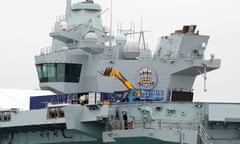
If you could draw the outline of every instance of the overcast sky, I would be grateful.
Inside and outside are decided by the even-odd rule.
[[[121,22],[125,28],[129,28],[130,22],[134,22],[136,26],[136,31],[140,30],[141,14],[143,18],[143,29],[152,31],[145,34],[149,48],[154,49],[156,45],[158,38],[163,35],[167,35],[187,24],[196,24],[201,34],[210,35],[210,40],[207,48],[206,59],[209,59],[211,53],[215,53],[215,57],[222,59],[221,69],[208,74],[207,87],[208,91],[204,94],[203,89],[203,79],[200,75],[194,86],[196,99],[219,101],[240,101],[238,92],[240,79],[239,75],[240,73],[239,63],[240,43],[240,1],[238,0],[113,0],[113,26],[116,32],[117,26],[117,22]],[[51,46],[51,39],[48,32],[51,32],[57,16],[64,15],[65,9],[65,0],[2,0],[0,3],[0,16],[1,20],[0,25],[1,30],[0,41],[1,52],[0,53],[0,88],[29,89],[39,89],[37,76],[34,64],[34,56],[39,54],[41,48]],[[95,0],[95,2],[101,4],[103,10],[110,7],[110,0]],[[103,16],[103,21],[104,25],[109,25],[109,10]],[[72,0],[76,2],[81,0]]]

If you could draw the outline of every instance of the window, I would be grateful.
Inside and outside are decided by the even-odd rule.
[[[42,79],[43,78],[42,67],[41,65],[37,65],[37,70],[39,79]]]
[[[57,69],[56,81],[59,82],[64,82],[65,72],[65,64],[57,64],[56,71]]]
[[[39,64],[38,66],[37,64],[37,69],[38,75],[40,82],[47,82],[48,81],[47,72],[46,64]]]
[[[50,63],[48,64],[39,64],[37,65],[37,69],[38,75],[40,82],[79,82],[80,78],[81,70],[82,65],[80,64],[71,64],[57,63],[59,64],[54,63]]]
[[[65,82],[78,82],[80,77],[79,72],[80,74],[81,67],[80,65],[72,64],[67,64],[65,68]]]
[[[56,64],[47,64],[47,73],[48,81],[56,81]]]

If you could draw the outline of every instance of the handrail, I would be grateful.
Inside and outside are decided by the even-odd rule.
[[[160,59],[165,60],[186,60],[199,59],[203,59],[203,55],[197,56],[198,55],[184,54],[178,54],[174,55],[170,55],[158,56]]]
[[[203,143],[204,144],[213,144],[213,141],[212,143],[211,138],[206,131],[203,125],[201,124],[200,123],[199,130],[199,135]]]
[[[133,120],[129,122],[127,122],[131,125],[131,129],[137,129],[141,128],[146,129],[160,129],[164,128],[175,129],[188,129],[197,130],[199,127],[199,122],[191,121],[182,121],[164,120],[153,121],[143,120]],[[123,127],[125,122],[124,120],[109,120],[109,129],[107,130],[122,130],[127,129]]]

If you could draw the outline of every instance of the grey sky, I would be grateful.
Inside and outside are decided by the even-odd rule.
[[[240,48],[239,44],[240,38],[239,36],[240,32],[240,1],[238,0],[149,0],[113,0],[113,26],[116,32],[118,20],[128,29],[130,22],[134,22],[136,26],[136,30],[140,30],[140,24],[141,14],[143,17],[143,29],[152,31],[145,34],[149,48],[154,49],[156,45],[158,38],[163,35],[167,35],[186,24],[196,24],[201,34],[210,35],[210,39],[207,50],[206,58],[209,58],[211,53],[214,53],[216,57],[222,59],[222,65],[221,69],[208,74],[208,79],[207,84],[208,92],[203,94],[203,78],[199,77],[194,86],[197,98],[205,100],[223,100],[234,101],[238,100],[238,95],[236,91],[239,87],[240,78],[238,74],[240,73],[239,62],[238,56],[240,52]],[[65,0],[5,0],[0,2],[1,31],[0,42],[1,49],[0,58],[0,88],[34,89],[38,89],[38,80],[34,65],[34,56],[40,53],[40,48],[46,47],[51,45],[51,40],[49,36],[55,21],[56,16],[64,15],[65,9]],[[100,3],[103,9],[109,8],[110,0],[95,0],[96,3]],[[109,11],[103,14],[103,23],[109,26]]]

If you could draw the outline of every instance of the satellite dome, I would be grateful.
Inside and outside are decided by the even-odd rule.
[[[91,39],[98,39],[97,35],[95,33],[91,32],[90,32],[86,34],[84,38],[84,40]]]
[[[65,31],[68,27],[68,23],[65,21],[61,21],[60,25],[60,29]]]
[[[115,41],[117,45],[124,45],[126,43],[127,39],[125,35],[120,34],[115,37]]]
[[[133,59],[139,56],[140,52],[140,47],[138,43],[139,42],[133,41],[127,41],[123,49],[123,54],[125,57],[125,58],[129,59]]]
[[[91,32],[90,32],[86,34],[84,38],[84,42],[87,44],[96,44],[98,39],[98,37],[95,33]]]

